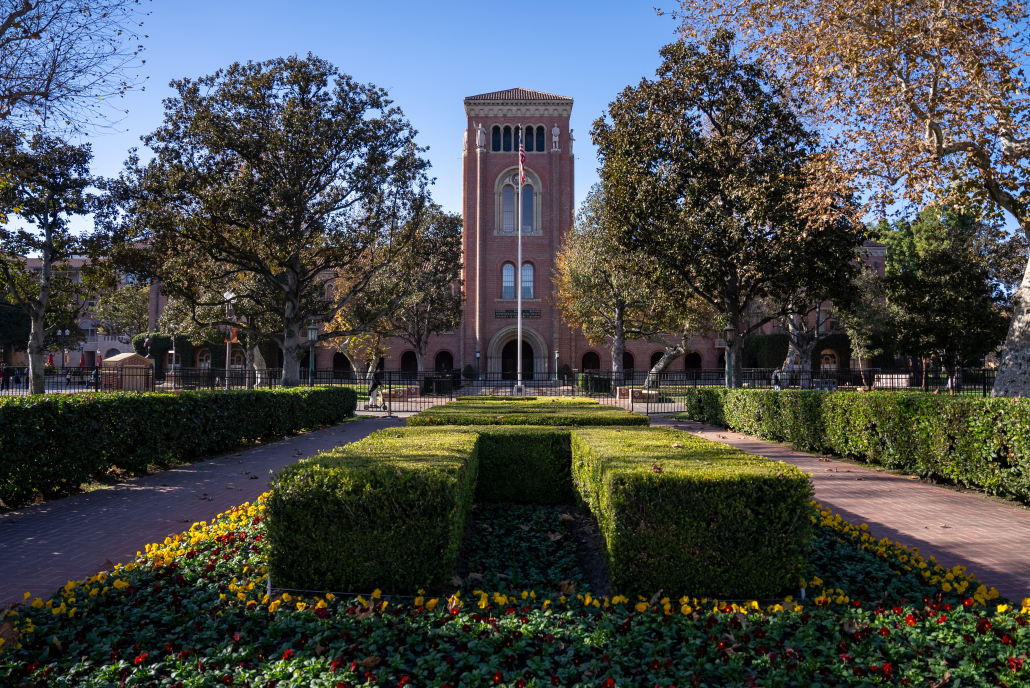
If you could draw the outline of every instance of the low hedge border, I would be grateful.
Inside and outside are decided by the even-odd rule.
[[[515,400],[481,401],[456,401],[426,409],[408,418],[407,425],[411,427],[445,425],[479,426],[492,425],[518,425],[525,426],[542,425],[560,427],[585,426],[649,426],[648,417],[617,406],[601,405],[592,400],[553,397],[546,400],[526,401]]]
[[[808,512],[812,489],[809,477],[794,466],[775,462],[668,428],[627,428],[620,430],[582,428],[572,434],[572,473],[577,492],[596,516],[611,562],[613,588],[632,594],[648,594],[660,588],[670,593],[737,598],[774,596],[794,586],[801,574],[806,547],[813,534]]]
[[[32,502],[40,495],[50,497],[62,494],[114,467],[136,472],[153,463],[158,465],[232,448],[244,442],[291,433],[306,428],[335,423],[353,415],[357,399],[355,390],[339,387],[187,392],[176,395],[132,392],[73,395],[58,394],[0,398],[0,499],[9,509]]]
[[[382,430],[360,441],[287,467],[274,477],[269,500],[269,546],[273,579],[295,589],[362,590],[376,585],[391,593],[405,593],[422,586],[434,589],[448,581],[473,498],[494,502],[561,503],[577,495],[597,516],[613,570],[613,582],[627,592],[665,591],[738,597],[774,595],[797,584],[812,526],[807,520],[811,487],[807,476],[795,468],[667,428],[573,428],[475,426]]]
[[[770,440],[790,443],[802,451],[832,453],[926,476],[938,476],[997,495],[1030,502],[1030,400],[1019,398],[972,398],[896,392],[829,392],[786,390],[731,390],[714,388],[690,390],[685,401],[686,417]]]

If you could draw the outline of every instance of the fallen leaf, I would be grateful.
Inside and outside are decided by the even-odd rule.
[[[483,579],[483,575],[479,573],[470,573],[468,576],[469,579],[476,580],[481,580]]]
[[[656,463],[652,463],[651,468],[654,473],[661,474],[663,471],[663,467]]]
[[[256,475],[251,475],[249,479],[258,479],[258,476]]]
[[[951,677],[951,671],[949,668],[945,673],[941,680],[938,682],[931,684],[931,688],[941,688],[949,682]]]
[[[571,515],[567,513],[564,513],[560,514],[560,519],[564,521],[573,521],[574,517]]]
[[[369,670],[373,668],[381,662],[381,658],[378,656],[372,656],[366,658],[359,663],[360,667],[366,670]]]
[[[461,578],[456,575],[452,577],[452,584],[456,586],[456,587],[460,587],[461,586],[463,582]]]
[[[674,443],[671,445],[675,448],[684,448],[684,445],[681,443]]]
[[[0,638],[4,639],[6,643],[11,643],[12,645],[18,641],[19,637],[18,631],[14,627],[13,622],[5,622],[0,625]]]
[[[652,597],[649,602],[649,606],[654,606],[656,602],[660,599],[663,590],[659,589]]]
[[[527,524],[523,524],[519,527],[525,531],[529,531],[531,529],[531,525]]]
[[[63,647],[59,640],[57,636],[56,635],[52,637],[52,642],[55,646],[59,652],[63,652]]]
[[[316,642],[314,649],[317,656],[321,656],[325,652],[326,648],[322,646],[320,642]]]
[[[551,541],[554,542],[560,540],[563,536],[562,534],[552,533],[554,532],[548,532],[548,536]]]
[[[842,626],[843,630],[848,633],[855,633],[858,629],[857,624],[851,619],[847,619]]]
[[[114,570],[115,565],[110,559],[106,559],[100,566],[100,571]]]
[[[572,596],[575,592],[575,584],[568,580],[564,580],[559,583],[559,588],[562,594],[568,596]]]

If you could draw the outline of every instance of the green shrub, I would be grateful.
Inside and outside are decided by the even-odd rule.
[[[539,398],[535,396],[522,396],[518,397],[504,396],[459,396],[455,398],[458,401],[491,402],[533,401]]]
[[[177,395],[127,392],[74,395],[58,394],[0,398],[0,498],[9,508],[30,502],[39,494],[50,496],[64,492],[112,467],[140,472],[149,464],[160,464],[232,448],[242,442],[282,435],[309,427],[338,422],[354,414],[356,395],[352,389],[338,387],[263,390],[239,390],[196,393],[186,392]]]
[[[479,435],[479,479],[476,491],[476,501],[551,504],[571,503],[573,497],[570,468],[571,460],[569,431],[550,427],[522,427],[489,426],[473,428]]]
[[[572,433],[572,473],[575,489],[597,517],[611,564],[613,588],[628,594],[650,594],[661,588],[671,596],[681,594],[727,597],[772,596],[798,584],[805,549],[812,533],[808,507],[812,492],[808,477],[795,467],[774,462],[667,428],[581,428]]]
[[[775,441],[789,442],[806,451],[829,452],[927,476],[934,475],[989,492],[1023,500],[1030,500],[1030,402],[1024,399],[959,397],[897,392],[836,392],[699,389],[690,391],[685,402],[687,417]]]
[[[589,394],[611,394],[612,390],[612,382],[610,377],[606,376],[596,375],[589,373],[580,373],[578,379],[578,387]]]
[[[388,592],[409,593],[421,586],[436,587],[450,579],[474,493],[479,463],[476,432],[430,428],[379,431],[362,440],[287,467],[274,477],[268,502],[269,558],[272,578],[280,586],[304,589],[367,590],[379,587]]]
[[[470,381],[475,379],[476,375],[475,371],[471,364],[466,364],[462,372],[462,377],[466,380]]]
[[[407,420],[407,426],[460,425],[544,425],[562,427],[596,425],[649,425],[648,417],[616,406],[599,405],[594,401],[575,398],[553,398],[526,402],[509,398],[494,400],[486,400],[476,397],[471,400],[456,401],[426,409]]]

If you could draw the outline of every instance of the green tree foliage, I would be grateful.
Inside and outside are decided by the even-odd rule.
[[[382,89],[356,82],[323,60],[310,56],[234,65],[205,78],[173,81],[176,94],[165,101],[165,123],[143,139],[155,157],[145,165],[133,154],[122,177],[110,186],[116,201],[104,217],[105,227],[123,242],[116,258],[146,275],[161,278],[163,292],[199,306],[225,306],[226,300],[206,285],[230,282],[237,301],[259,304],[280,318],[278,331],[253,329],[261,336],[276,339],[284,353],[283,383],[290,386],[299,382],[300,331],[312,319],[328,322],[404,252],[420,223],[428,202],[426,168],[414,131]],[[364,331],[402,300],[399,294],[369,320],[351,324],[348,331],[322,333],[324,338]],[[329,298],[325,285],[332,276],[346,284]],[[214,325],[231,326],[241,324],[225,317]]]
[[[105,333],[113,336],[122,335],[132,336],[146,331],[149,323],[149,303],[150,289],[148,285],[125,284],[119,288],[106,291],[100,295],[90,315]]]
[[[665,268],[672,279],[667,289],[687,289],[709,304],[731,326],[741,332],[744,317],[756,301],[780,305],[743,326],[743,337],[786,312],[789,299],[803,290],[814,300],[829,282],[847,280],[860,239],[848,191],[820,151],[816,136],[805,129],[792,99],[759,64],[733,56],[732,35],[722,31],[704,45],[677,42],[662,49],[663,62],[655,79],[624,90],[609,108],[609,117],[596,120],[592,132],[603,165],[601,177],[623,229],[622,242],[628,249],[642,251]],[[741,338],[731,348],[735,386],[740,385]]]
[[[25,350],[31,330],[31,319],[24,311],[15,307],[0,305],[0,349],[5,354],[17,350]]]
[[[59,328],[80,332],[75,322],[92,280],[90,269],[82,269],[79,281],[73,281],[69,259],[82,250],[82,242],[71,231],[68,223],[70,216],[90,213],[94,199],[84,191],[94,182],[88,171],[92,155],[89,145],[71,146],[59,139],[38,134],[26,142],[10,131],[0,132],[0,168],[10,181],[0,192],[0,204],[6,213],[16,214],[29,225],[18,228],[9,225],[0,226],[0,295],[4,302],[22,310],[31,319],[31,330],[27,345],[30,371],[30,393],[44,393],[44,355],[48,342]],[[39,270],[30,268],[25,256],[39,257]]]
[[[900,351],[924,358],[936,357],[951,374],[958,367],[995,350],[1004,340],[1008,324],[1002,309],[1006,296],[1001,285],[992,275],[990,255],[984,250],[985,242],[977,240],[983,229],[971,216],[943,208],[931,207],[922,211],[914,221],[900,221],[893,224],[881,223],[876,230],[880,241],[888,245],[884,291],[890,315],[890,322]]]

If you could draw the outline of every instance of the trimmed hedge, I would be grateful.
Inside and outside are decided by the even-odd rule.
[[[0,500],[10,508],[32,502],[38,494],[49,496],[60,494],[113,467],[134,471],[144,470],[148,464],[161,464],[231,448],[243,442],[295,432],[304,428],[335,423],[353,415],[357,398],[353,389],[334,387],[288,389],[186,392],[177,395],[132,392],[73,395],[58,394],[0,398]]]
[[[572,426],[605,425],[649,425],[648,417],[616,406],[599,405],[596,401],[577,398],[562,398],[556,397],[545,400],[525,401],[508,399],[495,401],[466,400],[456,401],[426,409],[407,420],[407,426],[460,425],[539,425],[567,427]]]
[[[480,439],[480,465],[476,496],[476,501],[548,504],[562,504],[574,501],[570,469],[571,461],[570,434],[568,430],[546,427],[521,427],[491,426],[474,428]]]
[[[580,429],[572,433],[572,472],[576,490],[597,518],[611,564],[613,587],[628,594],[652,594],[660,588],[671,597],[681,594],[737,598],[773,596],[797,585],[807,545],[812,536],[809,501],[813,493],[808,476],[793,466],[769,460],[668,428]]]
[[[575,495],[597,515],[612,564],[613,583],[621,592],[651,594],[660,587],[671,595],[766,597],[797,585],[805,547],[811,535],[809,478],[798,469],[667,428],[553,428],[488,426],[382,430],[360,441],[287,467],[273,479],[269,501],[269,555],[273,580],[281,587],[348,592],[377,588],[406,595],[420,587],[437,588],[449,579],[474,496],[481,501],[562,503]]]
[[[422,586],[436,586],[450,579],[475,491],[479,464],[476,432],[432,428],[409,428],[400,430],[382,430],[352,444],[284,468],[273,478],[268,505],[269,562],[272,578],[279,587],[306,589],[363,590],[380,588],[387,592],[410,593]]]
[[[770,440],[787,442],[804,451],[832,453],[926,476],[938,476],[991,493],[1030,501],[1030,401],[1024,399],[982,398],[891,392],[838,392],[710,389],[689,390],[685,403],[688,417]]]

